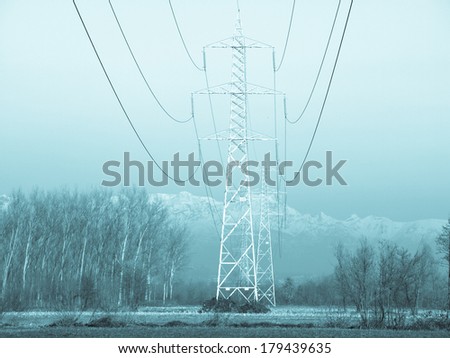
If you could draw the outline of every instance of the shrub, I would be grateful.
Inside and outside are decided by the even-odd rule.
[[[177,327],[184,326],[188,326],[191,325],[185,322],[179,321],[170,321],[163,325],[165,326],[170,327]]]
[[[416,318],[407,328],[414,330],[450,330],[450,319],[445,315],[447,314],[434,315],[430,312],[422,317]]]
[[[50,324],[49,323],[49,327],[70,327],[81,326],[81,324],[76,317],[71,317],[67,316],[69,317],[64,317],[55,321]]]
[[[93,319],[84,326],[91,327],[103,327],[101,328],[108,327],[113,327],[111,328],[118,327],[123,327],[127,325],[123,322],[116,321],[112,319],[113,318],[109,316],[105,316],[97,319]]]
[[[270,309],[264,305],[258,302],[247,302],[240,305],[233,301],[229,299],[219,299],[213,298],[208,300],[203,303],[202,307],[199,311],[199,313],[207,312],[224,313],[226,312],[231,313],[266,313],[270,311]]]

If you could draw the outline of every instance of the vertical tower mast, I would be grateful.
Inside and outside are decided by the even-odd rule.
[[[250,187],[242,183],[235,183],[227,182],[224,198],[223,219],[221,234],[220,260],[218,274],[218,282],[216,298],[233,298],[249,301],[257,301],[258,297],[256,273],[251,192]],[[238,11],[238,17],[236,22],[235,33],[232,39],[232,74],[230,92],[231,107],[228,139],[229,143],[227,164],[234,163],[240,166],[248,160],[247,111],[246,53],[245,38],[241,27],[240,11]],[[248,176],[243,175],[242,181],[249,180]]]
[[[276,306],[275,293],[275,289],[273,268],[272,245],[271,233],[270,216],[271,211],[269,207],[268,199],[269,199],[268,187],[264,179],[262,179],[261,184],[260,207],[260,218],[258,239],[256,268],[257,274],[257,283],[259,302]]]

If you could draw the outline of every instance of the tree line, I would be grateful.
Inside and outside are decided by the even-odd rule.
[[[407,314],[416,315],[419,309],[430,309],[447,310],[447,316],[450,309],[450,267],[449,263],[450,241],[450,220],[436,240],[446,268],[445,276],[439,267],[440,261],[429,246],[423,245],[416,252],[412,253],[392,242],[382,241],[378,245],[374,245],[365,240],[361,240],[355,249],[350,250],[339,244],[335,251],[336,262],[334,274],[324,277],[297,284],[291,278],[287,278],[278,286],[277,295],[278,303],[283,304],[317,306],[354,307],[359,314],[362,326],[395,327],[403,324]]]
[[[163,203],[149,199],[149,195],[142,189],[124,189],[118,192],[99,190],[84,192],[66,190],[47,192],[35,190],[29,196],[17,190],[10,196],[8,204],[0,213],[0,275],[0,305],[5,310],[40,309],[81,309],[96,308],[105,310],[144,305],[152,301],[172,300],[179,272],[186,259],[185,251],[189,234],[186,225],[170,215]]]
[[[175,218],[161,201],[151,199],[145,189],[127,188],[119,191],[97,190],[86,192],[64,190],[48,192],[37,190],[28,195],[18,191],[12,193],[5,207],[0,212],[0,310],[53,309],[69,310],[98,309],[102,310],[131,309],[146,305],[165,304],[199,305],[215,295],[216,281],[202,278],[187,278],[180,274],[187,261],[190,234],[186,223]],[[414,315],[421,308],[450,310],[450,220],[436,241],[446,265],[448,280],[439,269],[439,261],[428,246],[422,246],[415,254],[387,240],[374,245],[363,239],[353,251],[339,244],[335,250],[336,266],[332,275],[312,279],[300,283],[288,278],[276,284],[277,304],[282,305],[326,306],[356,307],[363,325],[394,325],[404,318],[407,311]]]

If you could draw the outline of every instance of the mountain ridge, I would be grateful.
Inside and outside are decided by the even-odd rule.
[[[286,227],[281,229],[281,240],[278,240],[276,217],[272,219],[272,239],[274,250],[274,268],[276,276],[280,279],[291,277],[302,280],[332,273],[334,266],[334,251],[339,242],[350,248],[354,248],[359,244],[360,240],[365,238],[375,245],[384,240],[391,241],[405,248],[414,253],[423,244],[429,245],[435,253],[435,239],[447,221],[438,219],[427,219],[408,221],[395,221],[385,217],[379,217],[372,215],[361,217],[355,214],[344,220],[336,219],[323,213],[317,215],[303,214],[291,207],[286,207]],[[217,211],[221,216],[223,204],[215,200],[209,209],[208,198],[196,196],[186,191],[179,194],[153,194],[152,196],[166,203],[172,213],[183,218],[189,223],[192,236],[189,268],[185,275],[189,277],[207,277],[214,279],[217,271],[220,241],[211,216],[211,211]],[[216,216],[216,222],[220,223],[221,217]],[[275,210],[273,199],[271,203]]]

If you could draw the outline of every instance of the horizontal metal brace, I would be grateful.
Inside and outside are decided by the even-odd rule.
[[[239,136],[235,137],[231,136],[230,135],[229,131],[221,131],[215,134],[208,136],[200,138],[202,140],[217,140],[230,141],[234,140],[251,141],[276,141],[276,138],[271,137],[251,130],[247,130],[247,136],[243,137]]]
[[[204,48],[214,48],[218,49],[225,48],[236,48],[240,47],[244,48],[265,49],[269,48],[273,49],[275,47],[274,46],[264,43],[254,39],[247,37],[243,36],[239,38],[243,38],[245,45],[243,46],[236,46],[236,44],[234,41],[234,37],[230,37],[210,44],[205,46]]]
[[[203,95],[205,94],[210,95],[222,95],[226,94],[243,95],[285,95],[285,93],[280,91],[265,87],[249,83],[245,83],[247,88],[245,92],[237,90],[237,86],[232,82],[227,83],[199,90],[192,93],[194,95],[198,94]]]

